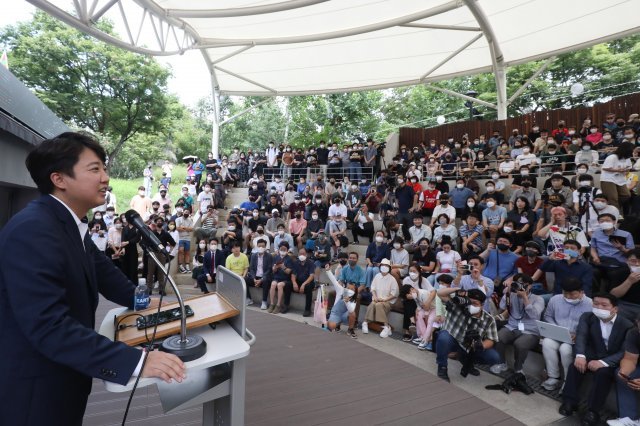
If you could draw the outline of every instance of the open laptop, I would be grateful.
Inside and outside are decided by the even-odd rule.
[[[572,344],[574,343],[568,328],[545,322],[541,321],[536,321],[537,326],[542,337],[548,338],[565,343]]]

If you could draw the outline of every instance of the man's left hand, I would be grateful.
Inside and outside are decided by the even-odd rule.
[[[589,361],[589,362],[587,365],[588,370],[594,372],[605,366],[599,361],[597,360],[591,360],[593,361]]]

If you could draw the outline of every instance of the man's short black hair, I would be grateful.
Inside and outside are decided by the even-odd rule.
[[[453,282],[453,278],[451,275],[447,274],[442,274],[437,277],[437,281],[446,284],[450,284]]]
[[[484,265],[485,262],[483,258],[478,255],[474,255],[468,258],[469,262],[471,260],[476,260],[482,265]]]
[[[582,282],[579,278],[575,277],[569,277],[567,278],[566,278],[562,281],[561,286],[562,290],[567,292],[580,291],[584,291]]]
[[[73,168],[77,164],[80,155],[84,149],[89,149],[93,151],[103,163],[106,163],[106,152],[97,140],[86,134],[74,132],[65,132],[54,138],[45,140],[33,149],[27,156],[25,163],[28,170],[39,191],[43,194],[50,194],[54,191],[54,186],[50,178],[51,174],[56,172],[65,174],[73,178],[74,176]]]
[[[241,248],[242,246],[241,242],[239,241],[234,241],[231,246],[231,248],[235,248],[237,247]]]
[[[593,295],[592,301],[596,299],[594,298],[604,298],[610,301],[610,302],[614,307],[618,306],[618,299],[615,295],[608,293],[604,292],[600,292],[598,293]]]
[[[567,244],[576,246],[578,249],[579,251],[582,247],[581,245],[578,241],[571,239],[566,239],[563,244],[566,245],[568,245]]]

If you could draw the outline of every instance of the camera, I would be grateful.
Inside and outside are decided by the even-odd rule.
[[[519,282],[513,282],[511,285],[511,290],[509,290],[513,293],[516,293],[525,289],[525,284],[521,282],[517,281]]]
[[[463,342],[463,346],[467,348],[471,351],[475,350],[475,348],[482,344],[481,336],[478,330],[473,329],[467,331],[464,337]]]

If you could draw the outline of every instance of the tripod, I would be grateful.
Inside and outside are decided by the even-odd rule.
[[[588,235],[589,230],[590,214],[591,206],[596,212],[592,199],[592,191],[591,187],[588,187],[588,191],[580,192],[580,195],[584,195],[582,203],[580,207],[579,224],[582,222],[583,216],[585,220],[585,227],[584,232]]]

